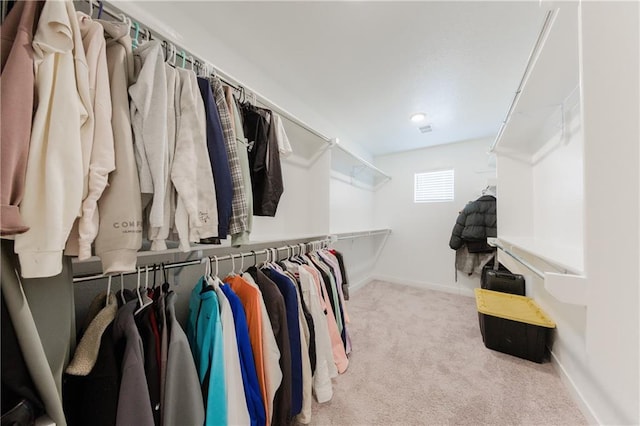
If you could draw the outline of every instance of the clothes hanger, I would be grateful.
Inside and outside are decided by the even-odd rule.
[[[186,67],[186,54],[184,50],[183,50],[180,52],[182,57],[182,63],[181,68],[185,69]]]
[[[124,284],[123,273],[120,273],[120,284],[121,290],[120,292],[121,298],[123,305],[127,303],[127,302],[124,295]]]
[[[253,250],[251,250],[251,254],[252,253],[254,258],[253,267],[256,267],[257,265],[257,255],[255,251]]]
[[[93,8],[94,10],[93,4],[93,0],[89,0],[89,12],[88,14],[90,18],[93,18]]]
[[[132,40],[132,47],[135,49],[139,47],[139,40],[140,26],[138,22],[133,22],[134,32],[134,36]]]
[[[101,17],[103,10],[103,1],[101,0],[98,1],[99,5],[97,19],[101,19]]]
[[[141,295],[140,288],[140,276],[141,268],[138,268],[137,285],[136,289],[138,298],[139,307],[134,313],[135,316],[145,308],[153,303],[153,299],[149,297],[147,291],[145,291]]]
[[[109,305],[109,298],[111,291],[112,275],[109,275],[108,278],[108,282],[106,295],[105,302],[105,307]]]
[[[170,284],[168,281],[168,274],[167,269],[164,264],[163,262],[162,265],[163,275],[164,281],[161,287],[161,292],[165,294],[169,293],[170,289]]]

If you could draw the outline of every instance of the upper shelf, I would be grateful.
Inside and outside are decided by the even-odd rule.
[[[348,183],[368,189],[376,190],[385,183],[389,181],[391,177],[370,163],[341,145],[337,139],[332,143],[331,162],[331,169],[338,174],[333,177],[341,178]]]
[[[579,103],[579,50],[577,5],[566,2],[559,8],[549,12],[539,37],[530,57],[522,80],[509,110],[492,148],[495,152],[531,163],[535,162],[537,154],[549,140],[549,131],[564,131],[567,111]]]

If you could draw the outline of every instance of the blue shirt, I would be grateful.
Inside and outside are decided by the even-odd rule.
[[[187,335],[194,359],[200,382],[204,393],[205,409],[205,425],[227,425],[227,409],[224,367],[223,339],[217,295],[212,289],[202,291],[206,286],[206,279],[202,276],[192,291],[189,303],[189,317],[187,327]]]
[[[303,390],[301,343],[297,293],[294,283],[291,282],[290,278],[273,269],[266,268],[263,271],[277,286],[283,296],[285,304],[290,347],[291,351],[291,377],[292,381],[291,394],[292,401],[291,410],[291,415],[294,416],[301,412],[302,408]]]
[[[242,303],[239,298],[227,284],[221,284],[220,288],[228,299],[234,319],[242,375],[246,401],[251,421],[251,426],[261,426],[266,424],[266,414],[255,367],[253,353],[250,341],[248,327],[246,317]]]

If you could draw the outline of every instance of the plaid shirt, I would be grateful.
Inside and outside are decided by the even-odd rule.
[[[229,226],[229,234],[234,235],[248,230],[248,207],[243,178],[237,151],[236,139],[233,125],[226,102],[224,91],[221,81],[216,77],[209,78],[221,123],[228,157],[233,187],[232,208],[232,213]]]

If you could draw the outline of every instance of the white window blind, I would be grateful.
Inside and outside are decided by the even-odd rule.
[[[450,170],[445,170],[421,173],[415,173],[414,194],[414,203],[454,201],[454,169]]]

